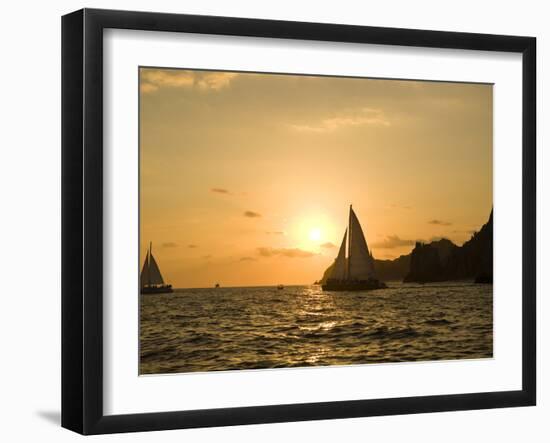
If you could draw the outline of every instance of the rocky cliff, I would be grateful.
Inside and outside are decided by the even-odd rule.
[[[410,282],[431,282],[470,279],[480,283],[492,283],[493,277],[493,213],[491,212],[488,222],[465,243],[459,248],[448,240],[442,239],[437,246],[434,241],[430,244],[417,243],[411,254],[410,270],[403,281]]]
[[[471,239],[467,242],[453,254],[450,257],[445,270],[445,275],[447,280],[466,279],[472,279],[480,283],[493,283],[493,212],[491,212],[488,222],[482,227],[480,231],[474,234]]]
[[[375,271],[378,278],[383,281],[401,281],[406,276],[409,271],[410,265],[411,254],[406,254],[408,255],[403,255],[393,260],[379,260],[375,259]]]
[[[447,239],[441,239],[428,244],[417,242],[411,254],[410,264],[410,268],[403,281],[408,282],[425,282],[442,281],[446,279],[444,271],[450,258],[459,247]]]

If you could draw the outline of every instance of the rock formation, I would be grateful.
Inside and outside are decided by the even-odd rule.
[[[492,283],[493,277],[493,213],[491,212],[488,222],[465,243],[460,248],[445,239],[429,244],[417,243],[411,254],[411,261],[410,270],[403,281],[420,283],[453,280],[473,280],[479,283]]]
[[[411,254],[406,255],[403,255],[393,260],[381,260],[375,259],[375,271],[378,278],[383,281],[401,281],[409,273]]]

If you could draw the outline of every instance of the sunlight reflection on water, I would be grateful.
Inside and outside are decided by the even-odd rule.
[[[172,294],[142,295],[140,311],[140,372],[144,374],[243,369],[356,364],[388,362],[492,357],[493,342],[492,319],[492,286],[457,283],[418,286],[391,282],[389,289],[366,292],[323,292],[319,286],[293,286],[278,290],[274,287],[246,288],[194,289],[177,290]]]

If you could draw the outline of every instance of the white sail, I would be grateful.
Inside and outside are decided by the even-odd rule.
[[[374,263],[373,259],[369,252],[367,244],[360,224],[352,208],[350,206],[349,235],[349,250],[348,279],[353,280],[366,280],[370,278],[375,278]]]
[[[339,251],[337,258],[335,260],[332,271],[330,275],[330,279],[336,279],[341,280],[345,279],[346,275],[346,249],[347,233],[347,229],[346,229]]]
[[[149,257],[149,284],[152,285],[163,285],[164,283],[160,270],[152,254],[152,252]]]
[[[142,288],[149,285],[150,278],[149,277],[149,251],[147,251],[146,257],[144,263],[141,273],[140,278],[140,285]]]

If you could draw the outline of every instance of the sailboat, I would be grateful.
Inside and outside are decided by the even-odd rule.
[[[358,219],[350,204],[348,227],[345,232],[341,245],[330,274],[326,281],[321,288],[326,291],[352,291],[382,289],[388,287],[376,278],[374,263],[374,259],[368,248],[367,243]]]
[[[140,276],[140,289],[142,294],[161,293],[172,293],[172,285],[168,284],[165,284],[158,265],[152,253],[152,242],[150,244]]]

